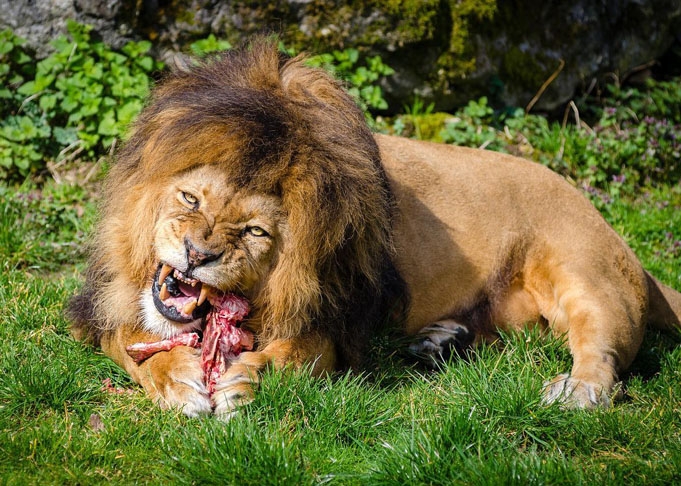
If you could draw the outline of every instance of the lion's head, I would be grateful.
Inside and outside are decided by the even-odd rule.
[[[95,238],[86,287],[74,304],[77,327],[85,328],[94,339],[124,323],[135,322],[164,336],[200,326],[207,309],[207,294],[230,291],[246,296],[253,308],[248,323],[261,342],[292,336],[320,327],[331,334],[350,364],[357,361],[357,344],[363,343],[371,327],[382,320],[403,286],[391,263],[391,222],[392,200],[376,144],[361,111],[335,80],[320,70],[307,67],[302,59],[283,56],[270,41],[259,40],[240,50],[231,51],[168,76],[155,91],[108,175],[102,215]]]

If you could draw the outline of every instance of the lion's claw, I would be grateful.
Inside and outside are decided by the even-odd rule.
[[[436,367],[443,363],[445,363],[454,357],[459,357],[464,356],[474,341],[474,333],[470,331],[467,327],[452,320],[443,320],[432,324],[424,328],[414,337],[415,341],[409,345],[409,351],[420,359],[426,364],[430,366]]]

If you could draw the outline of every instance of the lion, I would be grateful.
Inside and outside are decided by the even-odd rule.
[[[617,379],[635,358],[647,323],[669,330],[680,326],[681,295],[646,273],[634,254],[583,195],[561,177],[539,164],[499,153],[373,134],[357,104],[329,74],[306,65],[304,58],[284,55],[268,40],[258,39],[245,46],[196,63],[168,75],[155,89],[106,177],[101,216],[94,236],[84,288],[69,304],[73,335],[100,347],[162,407],[181,409],[188,417],[207,413],[226,418],[253,397],[263,369],[307,366],[315,376],[361,365],[368,342],[383,325],[397,327],[412,338],[411,351],[435,359],[457,355],[504,332],[534,325],[563,337],[573,357],[573,369],[544,384],[544,401],[584,408],[609,405]],[[242,326],[255,335],[255,350],[241,353],[217,382],[213,395],[206,392],[198,350],[183,345],[154,355],[138,364],[125,352],[128,345],[201,330],[211,305],[206,296],[232,292],[248,300],[251,310]]]

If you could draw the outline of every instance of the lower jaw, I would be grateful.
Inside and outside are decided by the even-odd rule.
[[[182,312],[176,308],[166,306],[160,298],[158,292],[157,285],[155,282],[151,291],[152,300],[156,311],[167,320],[180,324],[184,324],[203,319],[208,313],[210,309],[210,305],[207,300],[202,306],[192,309],[191,315]]]
[[[180,333],[200,330],[202,328],[204,319],[199,318],[185,322],[180,322],[170,319],[159,312],[154,303],[151,292],[147,291],[141,296],[142,312],[142,325],[145,330],[157,335],[164,339],[174,336]]]

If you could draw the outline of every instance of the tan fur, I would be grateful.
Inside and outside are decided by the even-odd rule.
[[[107,178],[103,212],[94,243],[85,289],[71,304],[75,336],[97,343],[162,406],[179,407],[188,415],[212,413],[228,418],[236,406],[249,400],[263,368],[312,365],[315,375],[357,363],[375,325],[392,316],[410,334],[427,336],[435,322],[465,328],[475,335],[475,342],[492,337],[497,329],[512,330],[536,322],[558,334],[565,334],[575,361],[571,375],[561,375],[546,386],[546,398],[585,407],[606,403],[618,376],[634,359],[648,319],[668,327],[677,326],[681,307],[679,294],[656,281],[644,271],[631,251],[579,192],[550,171],[529,161],[493,153],[370,134],[360,111],[340,87],[323,72],[305,67],[301,59],[285,60],[267,42],[257,41],[250,47],[169,77],[156,91]],[[163,262],[183,271],[188,268],[188,243],[217,259],[193,268],[194,276],[211,287],[245,296],[253,307],[245,325],[257,334],[257,351],[243,353],[220,379],[211,398],[203,386],[198,352],[184,347],[160,353],[137,366],[124,350],[132,342],[151,341],[202,326],[201,319],[181,324],[163,317],[154,306],[150,290],[155,271]],[[266,237],[254,236],[248,228],[266,229]],[[198,200],[196,207],[186,201],[184,193]]]
[[[565,335],[575,362],[571,375],[562,375],[546,386],[547,401],[560,400],[575,406],[587,407],[607,403],[619,374],[631,364],[641,343],[646,322],[668,329],[679,325],[681,295],[648,275],[625,243],[577,190],[543,166],[502,154],[387,137],[376,136],[400,211],[395,228],[396,264],[411,293],[411,305],[406,330],[413,335],[431,323],[450,318],[473,327],[474,333],[490,335],[496,329],[511,331],[536,322],[558,335]]]

